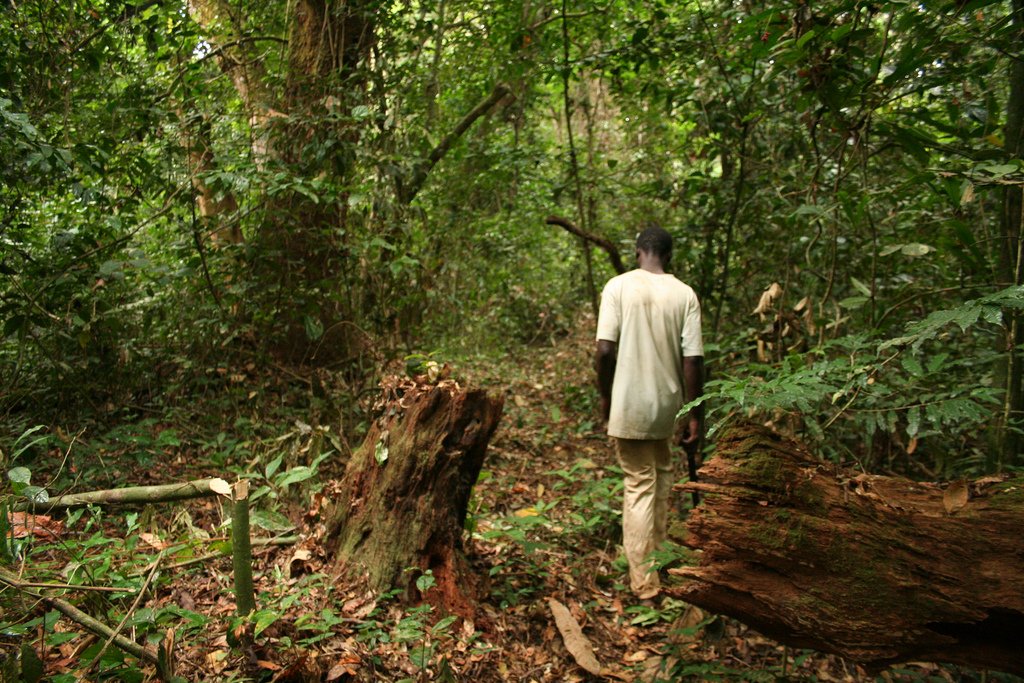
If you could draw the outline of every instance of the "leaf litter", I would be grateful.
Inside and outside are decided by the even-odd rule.
[[[597,397],[592,374],[592,318],[586,315],[574,332],[549,347],[531,347],[511,361],[459,367],[467,381],[510,396],[468,509],[466,550],[474,570],[488,579],[488,591],[472,618],[447,617],[427,605],[403,604],[397,595],[375,595],[359,584],[335,580],[325,549],[321,513],[334,492],[329,480],[302,505],[285,507],[300,536],[296,543],[255,545],[253,553],[259,635],[233,646],[235,623],[230,557],[223,549],[226,508],[222,500],[202,500],[147,508],[126,535],[122,516],[112,511],[97,519],[105,537],[120,544],[118,552],[92,556],[116,568],[118,576],[150,567],[158,550],[168,555],[130,622],[138,640],[170,633],[175,674],[185,680],[336,681],[542,681],[773,680],[777,677],[824,681],[861,681],[868,676],[862,669],[837,657],[809,651],[792,651],[734,620],[711,615],[671,597],[671,582],[687,579],[667,571],[667,591],[652,604],[641,604],[629,594],[620,535],[621,476],[610,444],[597,421]],[[51,625],[48,639],[33,641],[52,677],[72,681],[97,640],[63,618]],[[78,577],[89,559],[69,560],[71,543],[87,538],[80,525],[70,531],[45,517],[13,519],[17,529],[38,528],[37,541],[58,540],[35,551],[33,566]],[[167,450],[158,473],[144,466],[106,473],[123,484],[223,475],[185,442]],[[930,676],[949,677],[944,667],[915,662],[882,674],[879,680],[922,680]],[[680,538],[687,500],[675,498],[670,538]],[[156,671],[130,659],[107,667],[108,678],[121,665],[152,681]],[[135,597],[129,586],[126,599],[106,612],[118,620]],[[128,445],[122,453],[103,451],[106,461],[131,462]],[[946,506],[954,513],[966,496],[954,490]],[[337,457],[322,468],[335,476],[344,468]],[[670,563],[687,563],[687,552],[677,546]],[[39,605],[27,605],[27,617],[41,612]],[[11,634],[3,634],[0,647],[13,643]],[[115,580],[109,575],[94,577],[97,584]],[[313,429],[308,428],[295,438],[311,438]]]

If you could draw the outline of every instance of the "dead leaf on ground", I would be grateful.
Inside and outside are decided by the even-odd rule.
[[[32,535],[40,539],[56,539],[64,532],[64,523],[59,520],[55,520],[46,515],[35,515],[24,512],[11,512],[8,517],[10,528],[10,533],[13,538],[22,538]]]
[[[697,641],[700,635],[696,628],[705,618],[705,613],[699,608],[693,605],[688,605],[685,611],[676,621],[670,630],[672,633],[676,634],[673,639],[677,644],[689,644]]]
[[[565,605],[553,598],[549,598],[549,607],[554,617],[556,625],[561,634],[566,648],[580,667],[595,676],[602,675],[602,666],[593,653],[593,646],[584,634],[578,623]]]
[[[170,544],[151,532],[142,532],[138,535],[143,542],[157,550],[162,550],[167,548]]]

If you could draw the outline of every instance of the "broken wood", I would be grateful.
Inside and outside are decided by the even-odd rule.
[[[239,616],[246,616],[256,609],[252,569],[252,555],[250,539],[249,490],[249,480],[241,479],[234,485],[232,493],[233,503],[231,525],[231,533],[234,588],[236,600],[236,611]]]
[[[703,504],[689,515],[687,546],[702,550],[699,566],[672,570],[690,580],[672,594],[713,612],[729,615],[786,644],[838,654],[874,669],[910,659],[954,663],[1024,675],[1024,648],[1020,648],[1020,634],[1024,628],[1024,535],[1024,478],[991,477],[947,486],[858,473],[818,459],[801,445],[759,426],[745,425],[732,428],[719,438],[715,456],[700,469],[701,481],[682,484],[682,490],[703,492]]]
[[[180,483],[146,486],[129,487],[70,494],[52,497],[44,502],[25,501],[11,506],[12,510],[57,510],[96,504],[134,504],[168,502],[218,495],[230,495],[230,485],[222,479],[211,478]]]
[[[383,396],[376,406],[380,417],[373,423],[362,446],[353,454],[343,479],[335,486],[337,506],[326,513],[327,534],[338,572],[365,579],[373,590],[403,588],[416,598],[415,579],[430,570],[437,585],[427,593],[453,613],[471,612],[476,577],[468,567],[462,551],[463,530],[470,496],[503,408],[503,398],[478,390],[464,390],[454,380],[444,379],[436,385],[389,376],[382,382]]]

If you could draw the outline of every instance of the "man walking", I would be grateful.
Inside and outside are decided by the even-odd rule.
[[[619,462],[624,472],[623,535],[632,591],[640,599],[654,598],[659,592],[659,578],[647,556],[666,539],[669,494],[673,482],[669,441],[675,430],[675,418],[682,405],[703,395],[703,353],[700,306],[693,289],[665,271],[671,257],[672,239],[666,230],[652,225],[639,234],[636,245],[638,268],[611,279],[603,289],[598,323],[596,363],[602,414],[607,423],[607,433],[614,438]],[[679,441],[688,454],[696,454],[703,432],[702,408],[688,414]]]

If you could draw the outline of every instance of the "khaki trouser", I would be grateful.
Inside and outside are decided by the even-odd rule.
[[[658,574],[647,556],[666,540],[669,492],[673,483],[669,440],[636,440],[615,438],[619,462],[624,472],[623,525],[623,544],[629,567],[631,589],[641,600],[657,595],[660,585]]]

